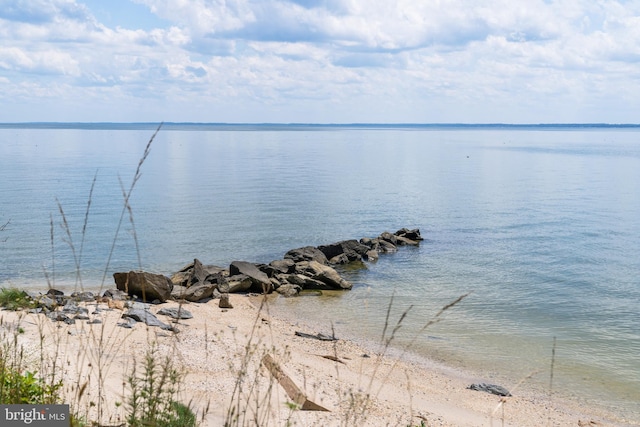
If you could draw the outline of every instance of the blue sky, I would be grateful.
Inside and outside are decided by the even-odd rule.
[[[340,123],[367,122],[473,122],[538,123],[579,122],[639,123],[640,115],[640,1],[578,0],[191,0],[0,0],[0,121],[94,121],[303,122]]]

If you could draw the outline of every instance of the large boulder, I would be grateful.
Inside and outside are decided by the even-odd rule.
[[[172,294],[172,298],[176,300],[183,300],[191,302],[198,302],[203,300],[212,298],[214,293],[218,286],[218,284],[212,283],[205,283],[201,284],[198,284],[187,287],[176,286]]]
[[[355,261],[360,261],[367,258],[367,253],[370,249],[369,247],[355,240],[347,240],[327,245],[318,246],[318,248],[327,258],[330,264],[343,264]]]
[[[333,288],[327,284],[319,280],[314,279],[306,275],[302,274],[298,274],[294,273],[287,276],[286,282],[280,286],[284,286],[288,284],[295,285],[299,286],[302,289],[311,289],[332,290]]]
[[[174,285],[189,286],[208,283],[216,283],[216,275],[225,274],[225,269],[214,265],[204,265],[196,258],[192,263],[188,264],[172,275],[171,280]]]
[[[340,290],[352,288],[352,284],[346,280],[342,278],[336,270],[329,266],[321,264],[316,261],[304,261],[302,262],[296,263],[296,272],[299,274],[310,277],[310,278],[321,282],[328,286],[331,289],[338,289]],[[302,286],[305,288],[310,288],[307,286]]]
[[[292,273],[295,269],[295,261],[292,259],[283,259],[281,260],[275,260],[269,263],[270,267],[279,273],[286,273],[284,274]]]
[[[218,290],[222,293],[232,293],[249,292],[253,285],[252,279],[245,275],[241,274],[237,274],[228,278],[224,283],[218,284]]]
[[[243,275],[249,277],[252,282],[252,289],[257,292],[270,293],[273,291],[273,285],[267,274],[259,270],[259,268],[253,263],[242,261],[235,261],[230,264],[229,271],[229,280],[233,280],[233,277],[237,275]]]
[[[284,257],[286,259],[292,259],[296,263],[303,261],[315,261],[321,264],[328,265],[328,260],[324,253],[317,248],[310,246],[301,248],[293,249],[287,252]]]
[[[116,285],[118,289],[132,295],[138,296],[144,301],[150,301],[158,300],[164,302],[170,299],[173,285],[169,278],[163,275],[140,271],[132,271],[128,272],[117,272],[113,274]]]
[[[416,228],[417,229],[411,229],[403,228],[393,233],[397,236],[403,237],[413,241],[420,241],[424,239],[421,237],[420,230]]]

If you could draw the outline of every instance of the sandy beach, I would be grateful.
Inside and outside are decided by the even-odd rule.
[[[53,321],[41,315],[2,311],[2,332],[7,338],[20,326],[19,343],[24,346],[27,359],[39,364],[42,336],[45,355],[43,371],[54,369],[64,384],[64,393],[73,410],[91,420],[100,419],[101,425],[122,425],[126,411],[127,378],[135,363],[141,364],[148,349],[155,346],[157,359],[167,356],[185,375],[180,392],[180,401],[191,406],[206,426],[222,426],[229,415],[229,408],[234,407],[239,417],[230,425],[297,426],[514,426],[617,426],[632,425],[608,420],[604,414],[597,414],[551,395],[529,391],[525,385],[501,384],[511,390],[513,397],[504,397],[468,389],[470,384],[489,382],[414,356],[399,359],[388,354],[381,356],[379,347],[358,345],[347,340],[324,341],[295,334],[299,332],[314,335],[320,333],[313,325],[278,318],[270,312],[262,297],[233,294],[230,301],[234,308],[220,309],[218,300],[180,305],[175,302],[149,306],[153,314],[162,308],[181,307],[192,314],[194,318],[176,321],[159,314],[159,319],[173,326],[178,333],[139,323],[130,329],[116,325],[123,322],[121,306],[111,303],[86,303],[90,319],[99,319],[101,323],[78,321],[71,325]],[[300,391],[295,402],[291,395],[291,384]],[[315,405],[327,410],[304,410]],[[289,384],[289,395],[282,385]]]

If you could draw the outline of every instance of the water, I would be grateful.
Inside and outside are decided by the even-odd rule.
[[[123,207],[123,189],[127,190],[154,126],[130,125],[123,129],[107,125],[0,127],[0,224],[11,221],[0,235],[0,285],[45,288],[47,280],[62,289],[112,287],[112,272],[140,268],[169,274],[195,258],[224,267],[234,260],[265,262],[280,258],[291,248],[375,235],[403,227],[420,228],[425,239],[419,248],[406,248],[362,269],[343,272],[356,285],[352,291],[321,297],[274,300],[274,308],[328,326],[330,318],[341,334],[379,339],[392,294],[392,320],[412,306],[395,343],[405,346],[439,309],[463,294],[472,293],[459,304],[444,313],[442,321],[428,328],[413,344],[413,350],[458,367],[464,367],[509,386],[534,371],[541,370],[525,386],[543,388],[548,384],[553,338],[557,337],[553,390],[595,407],[604,407],[620,419],[640,424],[640,190],[640,131],[636,129],[561,127],[552,128],[394,127],[233,126],[169,125],[157,135],[130,200],[135,227],[126,212],[107,268],[105,269]],[[84,240],[82,230],[93,178],[95,182]],[[78,279],[73,253],[82,273]],[[69,226],[65,229],[59,203]]]

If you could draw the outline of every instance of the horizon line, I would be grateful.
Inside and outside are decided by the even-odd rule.
[[[181,127],[188,128],[202,127],[211,128],[273,128],[277,127],[286,128],[342,128],[346,129],[355,128],[375,129],[410,128],[415,129],[442,128],[499,129],[513,129],[536,128],[540,129],[567,128],[640,128],[640,123],[575,122],[557,123],[506,123],[500,122],[484,123],[462,122],[437,122],[425,123],[407,122],[371,123],[363,122],[341,123],[285,122],[171,122],[167,121],[159,122],[148,121],[132,122],[113,122],[109,121],[91,122],[28,121],[23,122],[0,122],[0,129],[38,128],[43,129],[93,129],[97,130],[106,129],[121,130],[155,128],[161,125],[168,130],[177,130]]]

